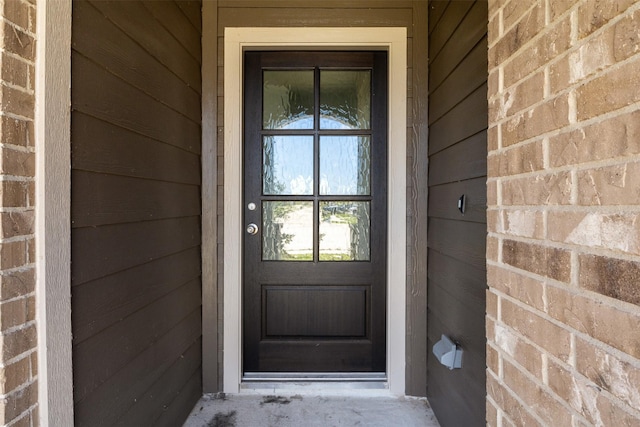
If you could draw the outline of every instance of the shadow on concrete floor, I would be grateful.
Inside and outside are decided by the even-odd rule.
[[[183,427],[290,427],[335,426],[398,427],[402,426],[439,427],[438,423],[426,399],[402,397],[374,397],[291,395],[230,395],[205,395],[196,405]]]

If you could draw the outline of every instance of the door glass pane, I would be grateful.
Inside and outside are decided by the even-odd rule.
[[[303,71],[263,71],[263,129],[313,129],[314,99],[314,73],[312,69]]]
[[[320,202],[319,257],[319,261],[368,261],[370,257],[370,213],[369,202],[340,201],[342,202]]]
[[[333,71],[321,70],[320,75],[320,128],[325,129],[370,129],[371,101],[371,71]]]
[[[263,195],[312,195],[314,186],[313,176],[314,170],[314,159],[313,136],[263,136]]]
[[[313,202],[264,201],[263,206],[263,223],[262,234],[263,238],[262,255],[262,260],[305,261],[313,261]]]
[[[320,195],[370,195],[370,136],[321,136],[320,141]]]

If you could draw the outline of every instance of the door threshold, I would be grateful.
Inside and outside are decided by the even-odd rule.
[[[294,394],[356,395],[372,395],[389,396],[389,390],[386,373],[278,373],[245,373],[240,388],[240,393],[257,394],[273,393]]]
[[[387,378],[384,372],[377,373],[367,372],[318,372],[314,373],[304,372],[249,372],[244,374],[242,380],[252,382],[262,382],[266,381],[271,382],[339,382],[386,382]]]

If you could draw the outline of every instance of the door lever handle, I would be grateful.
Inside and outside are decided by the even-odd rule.
[[[247,227],[246,229],[247,233],[251,235],[255,235],[257,234],[259,230],[257,225],[253,223],[250,223]]]

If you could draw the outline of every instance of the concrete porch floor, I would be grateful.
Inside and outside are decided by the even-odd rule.
[[[296,427],[330,427],[335,426],[398,427],[403,426],[438,427],[439,425],[426,399],[422,398],[398,397],[387,396],[317,395],[279,393],[271,395],[246,394],[236,395],[205,395],[196,405],[186,421],[184,427]]]

